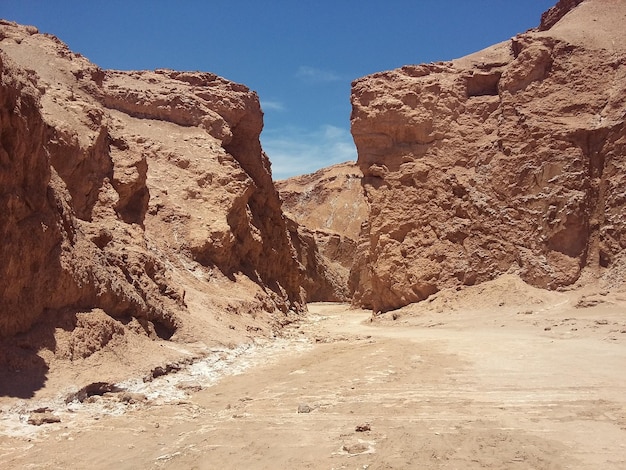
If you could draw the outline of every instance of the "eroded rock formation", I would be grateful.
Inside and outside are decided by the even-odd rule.
[[[61,324],[66,331],[93,329],[120,335],[132,330],[152,337],[194,339],[196,330],[225,313],[236,311],[240,319],[215,328],[214,338],[228,339],[229,331],[257,322],[256,330],[284,321],[289,313],[302,311],[301,272],[271,176],[269,161],[258,142],[263,123],[258,97],[246,87],[208,73],[191,73],[162,70],[139,72],[104,71],[70,50],[56,38],[13,23],[0,22],[0,224],[0,336],[16,335],[48,322],[52,331]],[[267,311],[274,316],[255,319]]]
[[[422,300],[444,288],[475,284],[512,272],[535,286],[552,289],[573,284],[586,275],[622,283],[626,265],[626,42],[623,31],[626,3],[595,0],[562,0],[542,17],[540,28],[456,61],[410,66],[365,77],[352,83],[352,131],[359,155],[357,166],[344,164],[278,183],[287,217],[271,177],[270,164],[258,141],[263,123],[258,97],[247,88],[211,74],[163,70],[132,72],[104,71],[51,36],[37,33],[37,29],[0,21],[0,278],[0,363],[9,371],[47,362],[54,355],[73,361],[88,358],[109,345],[136,351],[150,347],[150,338],[227,343],[243,339],[247,332],[269,333],[303,309],[303,301],[347,300],[382,312]]]
[[[298,254],[298,258],[304,269],[303,287],[307,294],[307,301],[350,301],[353,293],[349,281],[350,270],[354,260],[362,223],[367,219],[368,209],[361,185],[362,173],[354,163],[343,163],[320,170],[312,174],[300,176],[275,182],[283,201],[283,208],[287,216],[293,220],[290,231],[294,245]]]
[[[355,302],[382,312],[422,300],[442,288],[479,283],[513,270],[527,282],[540,287],[553,289],[575,283],[584,271],[611,270],[626,247],[626,38],[624,34],[625,2],[563,1],[544,15],[540,28],[456,61],[409,66],[355,80],[352,91],[352,131],[358,150],[358,163],[364,174],[363,185],[372,211],[352,275],[356,285]]]

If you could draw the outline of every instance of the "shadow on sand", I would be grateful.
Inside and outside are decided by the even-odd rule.
[[[0,397],[31,398],[35,395],[35,392],[43,387],[47,379],[48,368],[43,359],[36,355],[39,360],[40,364],[30,366],[23,370],[6,370],[5,366],[0,372]]]
[[[45,348],[54,351],[56,346],[54,335],[54,329],[46,325],[38,325],[29,332],[12,337],[0,339],[0,397],[32,398],[38,390],[44,387],[49,369],[44,359],[38,353]]]

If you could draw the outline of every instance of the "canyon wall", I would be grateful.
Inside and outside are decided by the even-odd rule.
[[[358,305],[382,312],[424,299],[443,288],[476,284],[513,271],[535,286],[552,289],[573,284],[586,275],[619,281],[626,270],[625,170],[626,48],[622,27],[626,6],[621,2],[562,0],[544,15],[538,28],[456,61],[407,66],[355,80],[352,91],[352,131],[359,155],[357,165],[343,164],[273,184],[269,161],[258,142],[264,119],[255,92],[210,73],[163,70],[126,72],[102,70],[52,36],[9,22],[0,22],[0,229],[4,239],[0,249],[0,335],[6,337],[30,331],[38,324],[73,331],[82,324],[182,341],[236,337],[235,330],[269,332],[303,310],[305,301],[351,300]]]
[[[319,170],[311,174],[299,176],[276,182],[283,204],[283,209],[292,222],[290,232],[300,262],[304,269],[303,287],[307,294],[307,301],[350,301],[353,293],[349,280],[350,272],[354,259],[362,223],[367,219],[368,207],[361,186],[362,173],[355,163],[347,162]]]
[[[251,327],[263,330],[270,322],[282,323],[304,309],[301,272],[271,176],[270,165],[258,139],[264,122],[257,95],[245,87],[209,73],[164,71],[124,72],[102,70],[52,36],[38,33],[36,29],[2,21],[0,27],[0,266],[0,336],[16,335],[48,321],[54,329],[62,319],[70,318],[69,330],[75,329],[80,315],[116,322],[122,330],[132,327],[150,337],[193,340],[199,325],[228,312],[244,318],[215,329],[224,339],[232,329]],[[270,313],[264,324],[250,327],[257,315]]]
[[[353,82],[351,124],[370,212],[351,274],[355,288],[354,303],[385,312],[423,299],[443,288],[476,284],[513,271],[532,285],[552,289],[573,284],[586,272],[595,278],[623,266],[626,241],[626,39],[623,31],[626,3],[617,1],[562,1],[544,15],[541,27],[456,61],[406,66],[396,70],[373,74]]]

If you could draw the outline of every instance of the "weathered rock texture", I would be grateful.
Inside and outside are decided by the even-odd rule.
[[[352,131],[358,150],[358,163],[364,174],[363,184],[371,209],[368,225],[352,275],[356,285],[355,302],[381,312],[424,299],[442,288],[479,283],[513,270],[525,280],[536,286],[553,289],[575,283],[585,270],[596,274],[612,269],[626,247],[626,37],[623,26],[626,19],[626,2],[616,1],[562,1],[543,17],[541,28],[456,61],[412,66],[364,77],[352,83]]]
[[[142,72],[103,71],[50,35],[39,34],[36,29],[0,21],[0,280],[0,337],[25,332],[40,323],[77,332],[100,329],[103,335],[91,332],[83,355],[88,355],[124,331],[142,331],[151,337],[194,339],[194,331],[223,314],[250,318],[222,326],[227,332],[265,312],[278,312],[264,324],[284,321],[285,314],[302,310],[301,274],[266,157],[258,141],[263,123],[258,97],[246,87],[207,73],[190,73],[161,70]],[[228,336],[216,327],[216,336],[223,340]]]
[[[352,290],[349,283],[349,273],[353,263],[362,222],[367,219],[368,209],[361,183],[362,173],[354,163],[343,163],[320,170],[312,174],[300,176],[276,182],[286,215],[293,220],[290,229],[292,239],[305,273],[303,284],[308,301],[349,301],[352,297]]]

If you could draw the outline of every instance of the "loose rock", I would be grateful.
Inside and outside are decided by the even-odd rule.
[[[313,409],[313,408],[307,404],[299,404],[297,412],[300,413],[309,413],[314,410]]]
[[[46,424],[58,423],[62,421],[60,418],[50,412],[46,411],[47,412],[35,413],[37,412],[31,414],[28,419],[28,424],[39,426]]]

